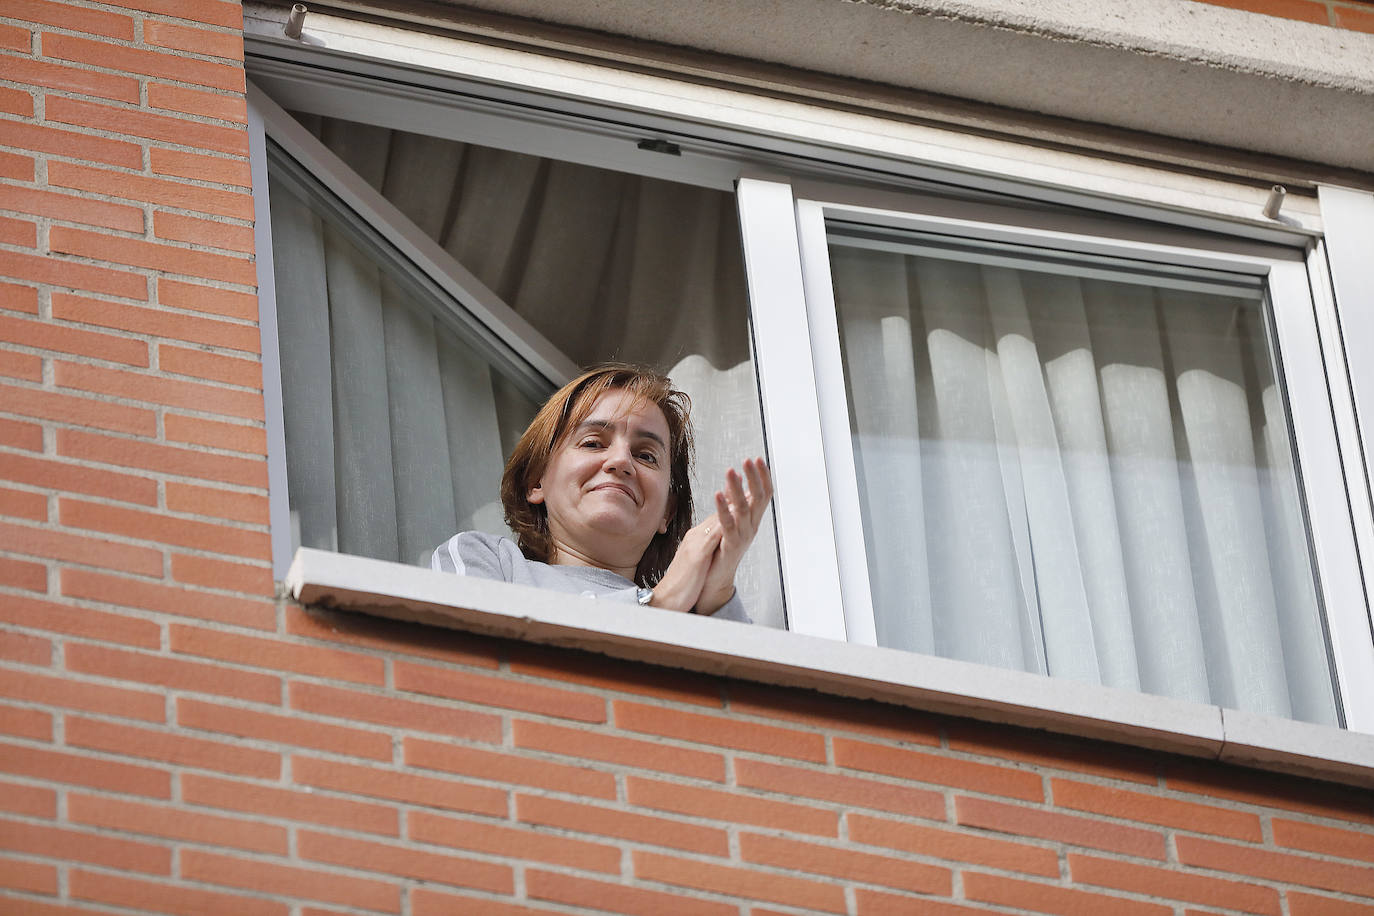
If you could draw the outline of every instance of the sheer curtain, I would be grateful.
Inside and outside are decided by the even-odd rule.
[[[1281,397],[1269,361],[1259,293],[1223,295],[1013,266],[992,266],[990,257],[941,258],[863,247],[832,237],[831,253],[879,644],[1310,721],[1335,723],[1336,707]]]
[[[765,451],[756,382],[749,351],[747,296],[734,200],[730,194],[355,123],[304,116],[300,120],[333,152],[580,366],[615,358],[656,365],[692,396],[697,434],[696,518],[708,514],[727,467]],[[276,191],[272,193],[288,443],[288,473],[300,544],[426,564],[429,550],[456,531],[473,528],[504,534],[497,489],[504,458],[538,405],[450,329],[395,271],[389,273],[298,197]],[[771,512],[736,581],[754,620],[777,627],[784,622]]]

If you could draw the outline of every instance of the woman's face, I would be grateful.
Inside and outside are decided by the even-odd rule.
[[[621,389],[611,389],[598,397],[584,421],[556,446],[538,482],[528,490],[527,500],[545,506],[550,532],[560,553],[552,562],[567,562],[569,551],[580,561],[608,568],[635,567],[655,534],[666,531],[670,515],[670,432],[662,409],[650,402],[636,402],[631,394]]]

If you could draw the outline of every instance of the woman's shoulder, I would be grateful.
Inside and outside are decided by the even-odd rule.
[[[461,532],[453,536],[436,548],[431,558],[431,568],[438,571],[509,580],[509,572],[513,563],[524,559],[518,546],[507,537],[474,530]]]

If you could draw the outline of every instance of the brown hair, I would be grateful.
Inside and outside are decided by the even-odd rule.
[[[670,379],[651,368],[623,363],[606,363],[591,369],[556,392],[539,411],[517,443],[502,475],[501,496],[506,523],[515,535],[523,554],[529,559],[548,563],[554,552],[544,505],[528,502],[529,489],[539,481],[553,453],[587,417],[597,399],[608,390],[625,390],[637,400],[655,404],[663,413],[669,429],[669,519],[666,533],[656,533],[637,565],[635,580],[640,586],[651,586],[662,577],[692,522],[691,470],[693,458],[693,442],[690,418],[690,397],[673,387]]]

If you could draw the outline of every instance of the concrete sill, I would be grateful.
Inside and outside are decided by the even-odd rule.
[[[284,584],[293,598],[302,603],[595,652],[626,659],[730,677],[880,701],[923,710],[1063,733],[1374,788],[1374,736],[1194,703],[876,647],[858,645],[726,621],[658,611],[485,580],[460,577],[399,564],[303,548],[297,551]]]

